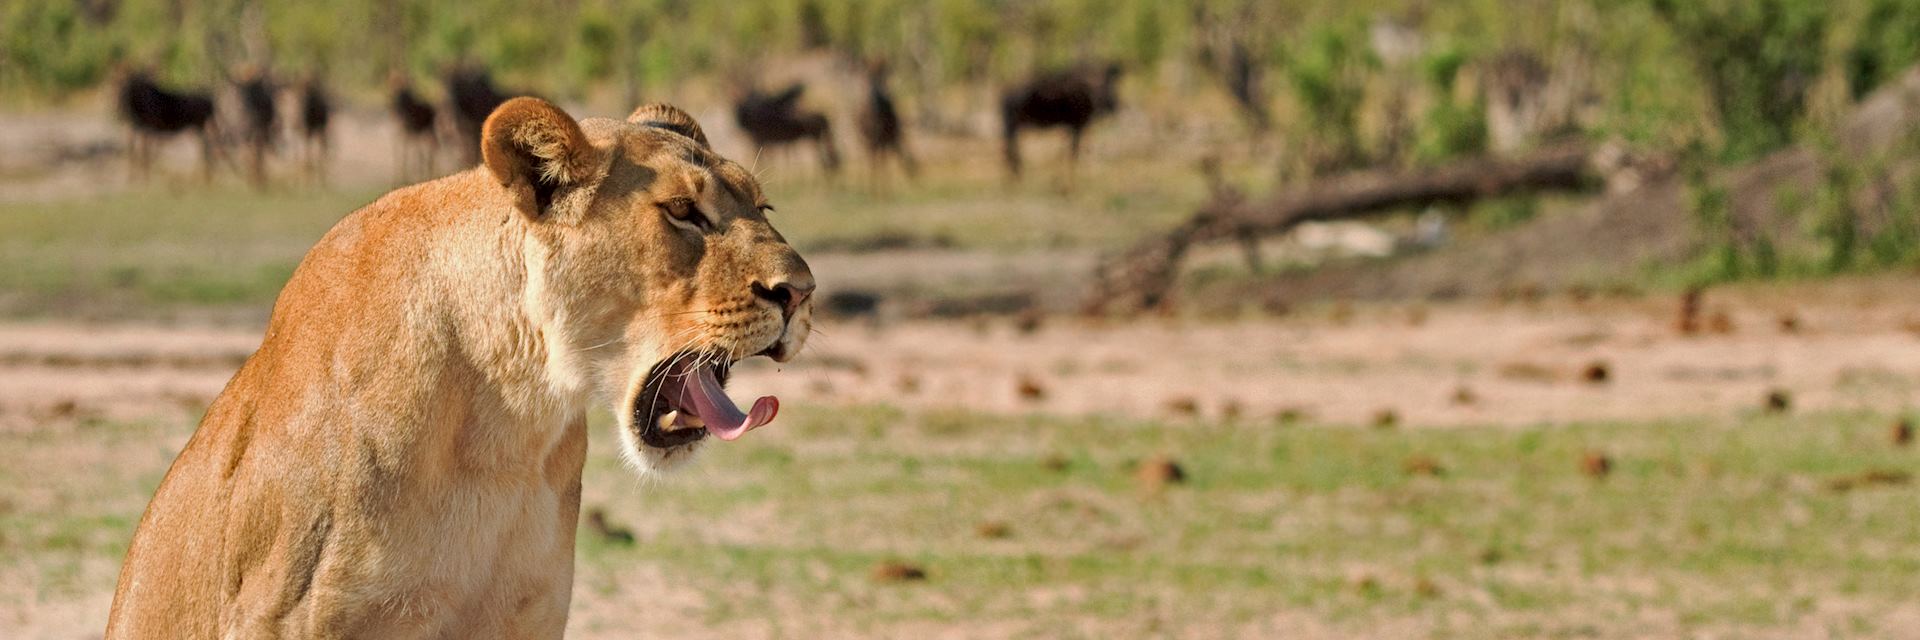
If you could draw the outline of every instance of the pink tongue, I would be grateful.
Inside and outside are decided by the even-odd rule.
[[[690,404],[711,434],[728,441],[735,440],[748,431],[771,422],[777,413],[779,404],[776,397],[764,396],[757,399],[749,412],[742,412],[725,393],[721,388],[710,367],[698,367],[690,374],[694,377],[682,387],[683,405]]]

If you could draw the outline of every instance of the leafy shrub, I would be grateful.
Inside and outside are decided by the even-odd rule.
[[[1825,35],[1831,9],[1827,3],[1798,0],[1653,0],[1654,9],[1678,35],[1679,42],[1706,86],[1709,101],[1724,134],[1724,159],[1740,160],[1753,158],[1788,144],[1794,127],[1804,116],[1807,91],[1822,68]]]
[[[1846,50],[1844,64],[1849,88],[1853,96],[1857,99],[1889,80],[1902,69],[1920,60],[1920,4],[1909,0],[1867,0],[1869,4],[1859,24],[1859,31],[1850,47]]]
[[[1360,162],[1359,115],[1365,92],[1367,74],[1379,65],[1371,52],[1362,46],[1364,30],[1355,25],[1330,25],[1316,28],[1286,56],[1287,62],[1285,76],[1301,109],[1307,127],[1320,149],[1318,165],[1328,168],[1348,166]]]

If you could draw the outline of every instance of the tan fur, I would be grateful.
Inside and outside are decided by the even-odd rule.
[[[284,288],[261,345],[215,402],[162,483],[140,524],[123,567],[106,635],[110,638],[551,638],[561,635],[567,614],[589,405],[597,400],[618,416],[626,455],[643,473],[685,461],[699,442],[663,451],[633,438],[632,403],[646,372],[663,357],[691,346],[708,346],[737,359],[765,352],[782,361],[798,353],[810,328],[810,303],[784,317],[778,304],[751,293],[752,283],[813,287],[809,269],[764,217],[762,195],[750,174],[687,136],[636,122],[595,119],[579,122],[538,99],[516,99],[500,107],[485,125],[485,166],[392,193],[345,218],[315,246]],[[714,225],[709,230],[670,220],[661,203],[692,198]],[[545,208],[533,193],[550,188]]]

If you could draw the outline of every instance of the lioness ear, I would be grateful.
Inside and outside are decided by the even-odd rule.
[[[664,103],[653,103],[639,107],[628,117],[628,122],[661,129],[677,133],[695,141],[702,147],[710,149],[708,141],[699,125],[690,115],[678,108]]]
[[[482,155],[486,167],[514,197],[516,207],[529,216],[538,218],[547,212],[557,191],[563,188],[577,186],[588,180],[593,168],[593,149],[576,121],[555,105],[537,98],[519,97],[505,102],[493,111],[484,124],[482,138]]]

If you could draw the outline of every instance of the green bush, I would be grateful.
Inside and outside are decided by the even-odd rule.
[[[1824,60],[1824,43],[1832,9],[1827,2],[1800,0],[1652,0],[1654,9],[1676,33],[1682,48],[1705,85],[1706,93],[1724,137],[1724,159],[1748,160],[1785,145],[1805,112],[1807,91],[1819,74]]]
[[[1299,106],[1312,142],[1319,149],[1315,163],[1322,168],[1342,168],[1360,163],[1361,143],[1359,136],[1360,109],[1365,96],[1367,74],[1378,66],[1378,62],[1365,46],[1365,30],[1359,22],[1317,27],[1287,52],[1285,76]]]
[[[1903,69],[1920,60],[1920,4],[1909,0],[1864,0],[1868,3],[1853,43],[1846,51],[1844,63],[1849,88],[1853,96],[1857,99],[1889,80]]]
[[[1455,47],[1444,47],[1424,58],[1421,64],[1422,74],[1435,101],[1424,116],[1414,148],[1414,157],[1417,162],[1431,164],[1462,155],[1481,153],[1487,148],[1487,134],[1484,102],[1475,91],[1475,98],[1462,105],[1456,98],[1456,86],[1459,74],[1468,59],[1464,52]]]
[[[88,27],[76,4],[60,2],[14,2],[0,5],[0,53],[0,69],[9,72],[0,79],[0,85],[25,86],[39,92],[62,93],[93,85],[104,77],[115,49],[99,29]]]

